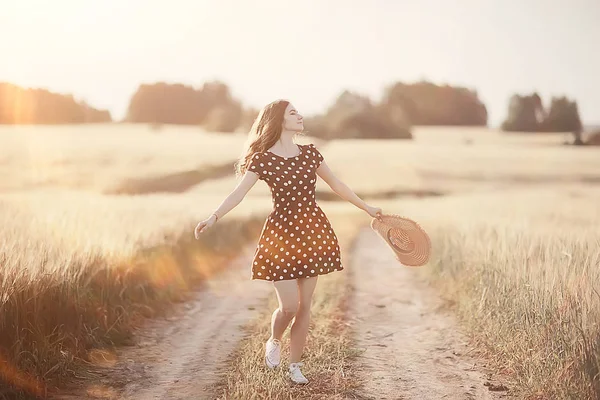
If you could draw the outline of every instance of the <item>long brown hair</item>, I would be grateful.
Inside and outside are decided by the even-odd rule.
[[[251,128],[241,156],[235,166],[236,172],[236,178],[244,174],[246,171],[250,161],[256,152],[265,152],[270,148],[279,140],[282,133],[285,111],[290,102],[286,100],[277,100],[268,104],[260,111]]]

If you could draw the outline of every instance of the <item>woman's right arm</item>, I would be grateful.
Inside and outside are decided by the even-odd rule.
[[[244,198],[249,191],[255,184],[258,180],[258,175],[252,172],[246,171],[246,172],[234,190],[228,195],[214,212],[218,217],[219,220],[225,215],[237,206]],[[213,215],[210,217],[215,218],[215,216]]]
[[[195,230],[195,235],[198,239],[198,234],[203,232],[214,224],[218,220],[222,219],[225,215],[237,206],[244,198],[251,188],[255,185],[259,178],[258,174],[247,170],[246,172],[234,190],[228,195],[211,215],[203,221],[198,224]]]

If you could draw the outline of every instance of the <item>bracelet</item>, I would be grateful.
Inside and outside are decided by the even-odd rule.
[[[219,218],[217,214],[216,213],[212,213],[211,216],[214,215],[215,215],[215,222],[218,221]]]

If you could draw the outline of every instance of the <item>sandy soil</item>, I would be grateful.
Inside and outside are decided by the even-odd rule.
[[[246,333],[241,327],[257,316],[260,310],[265,307],[269,295],[274,295],[271,283],[250,280],[249,263],[254,249],[249,247],[222,274],[209,280],[198,292],[194,300],[180,305],[169,318],[150,321],[136,336],[136,346],[124,348],[116,355],[118,363],[104,373],[104,377],[77,394],[71,394],[60,399],[89,398],[101,398],[130,400],[171,399],[211,399],[216,397],[212,384],[219,380],[227,358]]]
[[[508,391],[490,378],[483,366],[486,362],[468,354],[470,349],[450,312],[443,309],[443,304],[434,291],[423,282],[415,268],[403,266],[396,260],[392,251],[374,231],[367,227],[359,235],[352,256],[352,266],[350,270],[354,287],[354,296],[350,312],[351,320],[358,346],[363,352],[359,359],[359,368],[366,383],[363,389],[357,393],[358,397],[366,399],[420,399],[498,399],[508,397]]]

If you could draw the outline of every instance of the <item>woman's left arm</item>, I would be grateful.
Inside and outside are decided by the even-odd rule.
[[[343,199],[353,204],[367,213],[374,218],[379,217],[382,212],[381,208],[371,206],[364,201],[359,197],[343,182],[335,176],[324,160],[323,160],[317,170],[317,174],[326,182],[331,189]]]

